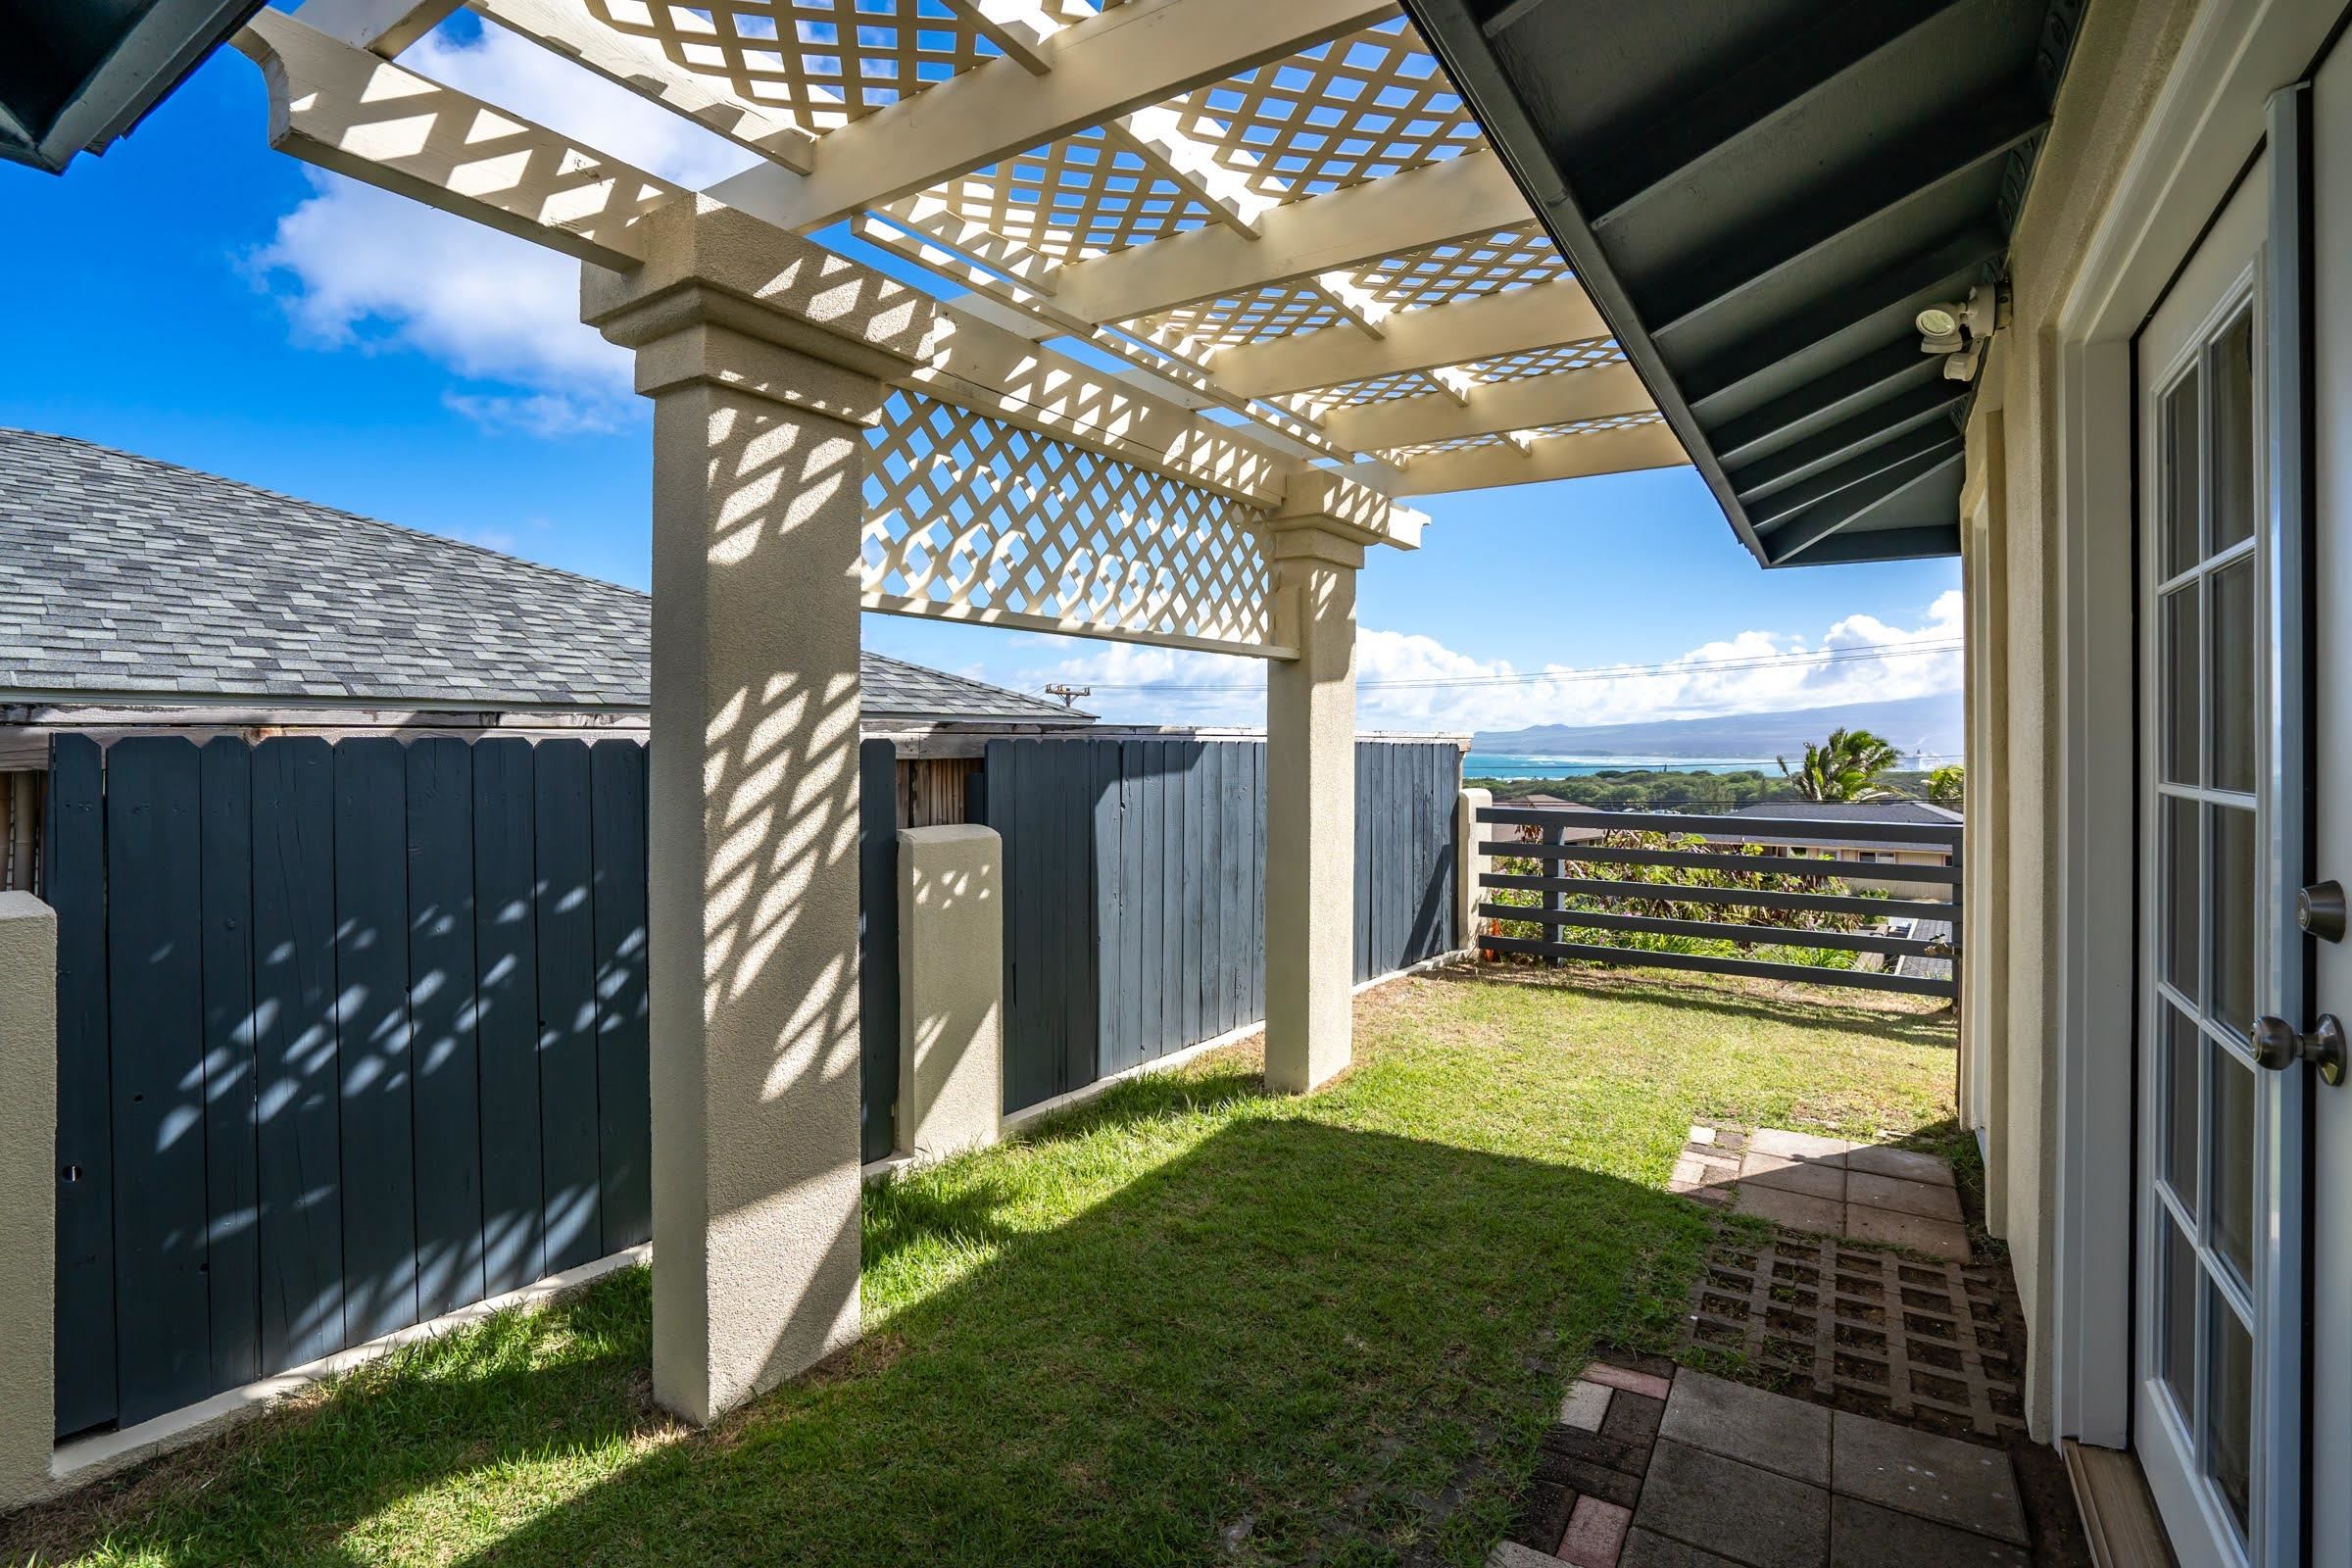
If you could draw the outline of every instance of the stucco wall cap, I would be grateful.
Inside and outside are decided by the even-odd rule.
[[[1367,545],[1385,544],[1407,550],[1418,548],[1427,515],[1358,482],[1326,470],[1306,469],[1289,476],[1282,504],[1267,521],[1272,530],[1315,529]]]
[[[677,329],[703,312],[721,314],[735,330],[752,330],[762,318],[774,326],[758,334],[818,358],[835,358],[822,345],[835,342],[844,367],[882,374],[930,363],[941,347],[945,316],[929,297],[873,270],[700,193],[661,207],[638,222],[647,258],[642,266],[623,272],[586,264],[582,271],[581,318],[614,341],[633,347]],[[719,308],[721,298],[757,307],[756,313]]]

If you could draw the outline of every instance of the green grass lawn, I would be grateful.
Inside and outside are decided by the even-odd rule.
[[[852,1352],[704,1434],[685,1432],[649,1405],[647,1276],[631,1270],[548,1312],[513,1315],[376,1364],[241,1433],[0,1527],[0,1558],[130,1563],[727,1563],[896,1568],[903,1564],[1477,1563],[1503,1528],[1566,1376],[1596,1338],[1664,1343],[1710,1229],[1706,1214],[1661,1189],[1690,1123],[1699,1118],[1952,1141],[1949,1014],[1773,986],[1516,970],[1513,979],[1416,978],[1359,999],[1355,1069],[1312,1098],[1267,1099],[1247,1047],[1132,1085],[1024,1137],[869,1193],[865,1225],[865,1340]]]

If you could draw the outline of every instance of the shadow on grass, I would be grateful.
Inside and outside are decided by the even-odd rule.
[[[985,1235],[1002,1245],[1000,1257],[898,1312],[880,1335],[704,1434],[682,1434],[645,1404],[648,1289],[637,1271],[541,1318],[502,1322],[507,1356],[472,1357],[464,1340],[336,1394],[320,1409],[253,1434],[198,1487],[158,1488],[149,1505],[118,1516],[118,1556],[181,1564],[238,1561],[344,1563],[424,1557],[474,1564],[795,1563],[869,1568],[900,1564],[1476,1563],[1501,1529],[1568,1367],[1596,1334],[1676,1310],[1707,1231],[1696,1209],[1656,1191],[1581,1169],[1289,1116],[1234,1120],[1054,1229],[1015,1236],[991,1217],[1009,1192],[976,1185],[970,1198],[904,1202],[887,1218],[906,1244],[926,1235]],[[1205,1093],[1200,1083],[1138,1093],[1099,1108],[1111,1121]],[[1206,1085],[1225,1103],[1257,1091],[1239,1074]],[[1065,1138],[1104,1125],[1090,1115],[1045,1135]]]

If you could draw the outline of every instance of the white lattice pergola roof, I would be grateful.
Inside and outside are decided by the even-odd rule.
[[[780,226],[804,232],[855,218],[859,235],[962,285],[981,323],[1038,343],[1079,340],[1131,366],[1135,394],[1205,411],[1283,468],[1318,462],[1396,497],[1676,464],[1684,456],[1439,64],[1395,5],[1329,0],[471,0],[474,11],[762,155],[711,194]],[[638,209],[677,193],[611,159],[384,64],[455,7],[449,0],[310,0],[293,20],[264,12],[247,46],[281,74],[281,146],[361,177],[491,210],[493,220],[610,264],[629,261],[625,225]],[[452,135],[425,136],[430,120],[467,119]]]

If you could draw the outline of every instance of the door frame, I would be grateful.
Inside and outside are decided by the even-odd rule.
[[[2169,74],[2087,238],[2054,318],[2051,371],[2054,477],[2049,559],[2056,575],[2053,746],[2059,856],[2052,957],[2058,998],[2050,1148],[2054,1165],[2049,1368],[2054,1437],[2120,1448],[2131,1445],[2133,1345],[2112,1325],[2132,1322],[2136,1123],[2137,774],[2113,760],[2137,757],[2137,459],[2133,338],[2266,137],[2273,89],[2303,78],[2337,27],[2335,9],[2282,0],[2210,0],[2191,17]],[[2273,483],[2301,482],[2302,463],[2282,468],[2273,453]],[[2301,431],[2281,408],[2272,429]],[[2294,168],[2294,159],[2274,158],[2273,171]]]

